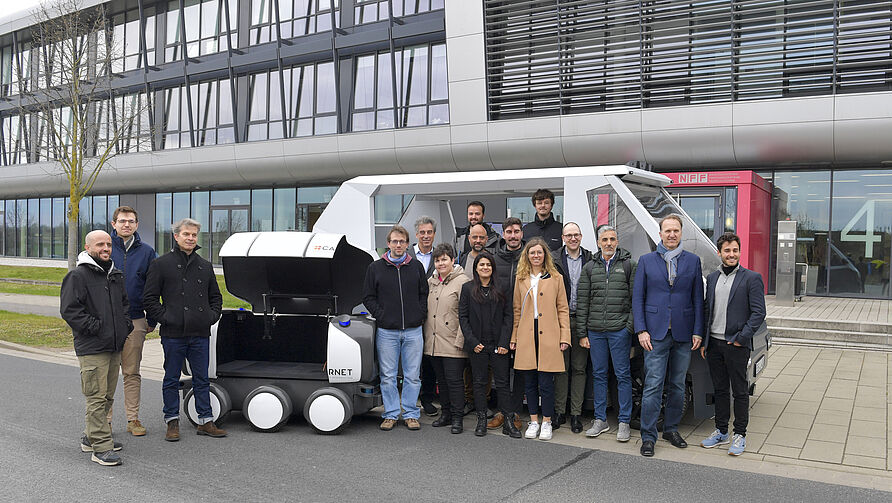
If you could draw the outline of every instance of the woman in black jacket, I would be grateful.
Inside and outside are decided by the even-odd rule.
[[[498,407],[506,418],[503,424],[503,434],[509,435],[513,438],[521,438],[521,433],[514,424],[514,412],[509,412],[510,406],[509,377],[510,361],[508,350],[513,321],[513,310],[511,301],[495,283],[496,269],[494,258],[490,253],[483,251],[475,259],[473,265],[473,281],[465,283],[462,287],[459,303],[459,319],[472,371],[474,401],[478,419],[475,431],[475,436],[484,436],[487,432],[486,408],[487,404],[486,390],[491,368],[498,399]]]

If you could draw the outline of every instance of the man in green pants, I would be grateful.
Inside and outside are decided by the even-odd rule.
[[[79,254],[76,267],[65,276],[62,284],[60,298],[60,314],[73,330],[75,352],[79,359],[82,391],[86,399],[85,430],[81,442],[82,451],[92,453],[91,460],[103,466],[121,465],[122,461],[116,452],[122,448],[121,444],[114,442],[107,416],[112,407],[121,361],[121,351],[127,338],[133,327],[129,314],[129,305],[125,289],[123,273],[114,267],[111,257],[112,243],[110,235],[99,229],[86,234],[85,250]]]

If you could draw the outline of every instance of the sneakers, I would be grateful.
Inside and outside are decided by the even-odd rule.
[[[527,439],[534,439],[538,437],[539,431],[539,423],[535,421],[531,421],[529,424],[524,436]]]
[[[628,442],[630,439],[630,424],[621,422],[619,425],[617,435],[617,441],[622,442]]]
[[[406,420],[405,418],[405,423],[408,429],[414,431],[420,430],[420,424],[417,418],[408,418]],[[453,430],[454,428],[454,423],[453,425]],[[455,431],[452,432],[455,433]]]
[[[82,452],[94,452],[91,444],[87,438],[88,437],[84,434],[81,439],[81,443],[80,444]],[[123,446],[120,442],[113,441],[113,451],[118,451],[122,450]]]
[[[140,422],[137,418],[137,420],[128,421],[127,427],[127,431],[134,436],[145,436],[147,432],[146,428]]]
[[[382,421],[382,422],[379,427],[380,430],[387,431],[392,431],[395,426],[397,422],[397,420],[395,419],[391,419],[387,418]]]
[[[708,448],[713,448],[719,445],[724,445],[730,443],[730,434],[726,433],[722,434],[720,430],[716,429],[705,439],[700,443],[701,447]]]
[[[165,440],[171,442],[175,442],[180,439],[179,428],[179,423],[178,419],[173,419],[167,422],[167,428],[165,436]]]
[[[552,421],[544,421],[541,426],[539,434],[539,439],[544,441],[552,439]]]
[[[422,407],[425,414],[430,417],[434,417],[438,415],[439,410],[432,402],[426,401],[421,401]]]
[[[209,436],[215,438],[221,438],[227,436],[227,432],[224,430],[217,427],[214,421],[210,421],[202,425],[199,425],[196,430],[197,435],[202,435]]]
[[[746,438],[739,434],[734,434],[731,441],[731,445],[728,450],[728,455],[739,456],[744,452],[746,443]]]
[[[98,453],[94,452],[91,457],[92,461],[104,466],[114,466],[122,464],[122,459],[112,450]]]
[[[591,426],[585,433],[587,437],[593,438],[598,436],[602,433],[609,431],[610,428],[608,423],[606,421],[598,419],[594,419]]]

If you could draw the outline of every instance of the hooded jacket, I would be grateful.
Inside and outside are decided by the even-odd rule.
[[[513,299],[513,293],[516,280],[516,270],[520,255],[527,241],[521,241],[521,246],[515,250],[508,250],[506,240],[500,239],[493,251],[497,272],[497,281],[500,286],[509,300]]]
[[[428,279],[429,292],[428,297],[428,312],[424,327],[424,354],[439,357],[466,358],[467,355],[464,350],[464,339],[459,320],[459,302],[462,286],[470,280],[461,266],[456,265],[442,282],[437,273],[432,277]]]
[[[523,237],[527,241],[534,237],[540,237],[544,239],[552,251],[556,251],[563,246],[562,233],[562,226],[561,222],[556,221],[553,212],[544,220],[540,220],[536,214],[534,220],[523,227]]]
[[[156,257],[155,250],[150,246],[142,242],[138,232],[133,232],[133,241],[129,249],[126,248],[123,238],[119,237],[116,232],[112,230],[112,251],[111,256],[116,268],[123,272],[128,298],[130,302],[130,308],[129,313],[131,320],[140,319],[147,316],[143,307],[143,292],[149,267]],[[149,316],[146,321],[150,327],[155,327],[156,321]]]
[[[82,251],[77,258],[76,267],[65,276],[62,283],[60,298],[60,314],[73,330],[75,352],[79,356],[121,351],[125,341],[133,327],[129,314],[129,305],[125,287],[124,274],[113,266],[106,272],[86,251]]]
[[[456,228],[456,234],[455,249],[459,260],[463,260],[465,255],[470,251],[470,243],[468,239],[471,225]],[[487,233],[487,240],[484,249],[492,249],[500,239],[499,235],[487,222],[481,222]]]
[[[147,315],[161,323],[160,333],[161,337],[210,337],[210,327],[219,319],[222,312],[222,297],[211,262],[198,255],[199,245],[188,255],[175,243],[170,252],[154,260],[149,268],[144,291],[144,304]]]
[[[426,318],[428,289],[427,277],[421,263],[409,254],[402,263],[397,264],[389,260],[389,256],[386,252],[382,258],[371,263],[366,272],[363,290],[363,302],[368,311],[375,319],[378,328],[403,330],[422,326]]]

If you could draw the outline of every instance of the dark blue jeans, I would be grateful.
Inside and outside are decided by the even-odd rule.
[[[165,374],[162,386],[163,410],[165,422],[179,418],[180,401],[179,392],[179,381],[184,360],[188,360],[192,374],[192,384],[194,392],[196,410],[201,423],[210,421],[213,417],[212,409],[210,404],[208,370],[209,362],[209,337],[161,337],[164,354],[164,366]]]
[[[685,393],[685,380],[691,357],[691,342],[678,342],[673,340],[670,332],[660,341],[652,340],[653,351],[644,352],[645,379],[641,410],[641,440],[657,442],[657,424],[661,409],[664,381],[667,381],[667,394],[664,415],[663,433],[676,431],[681,418]]]
[[[539,415],[539,402],[541,396],[541,413],[543,417],[553,417],[555,410],[555,373],[532,370],[523,371],[524,377],[526,398],[530,415]]]
[[[632,386],[629,357],[631,344],[628,331],[624,328],[618,331],[610,332],[600,332],[588,331],[588,337],[590,344],[590,353],[593,366],[593,383],[594,417],[606,421],[606,415],[608,384],[608,372],[609,360],[613,361],[614,374],[617,380],[618,406],[618,422],[623,423],[630,423],[632,404]]]

